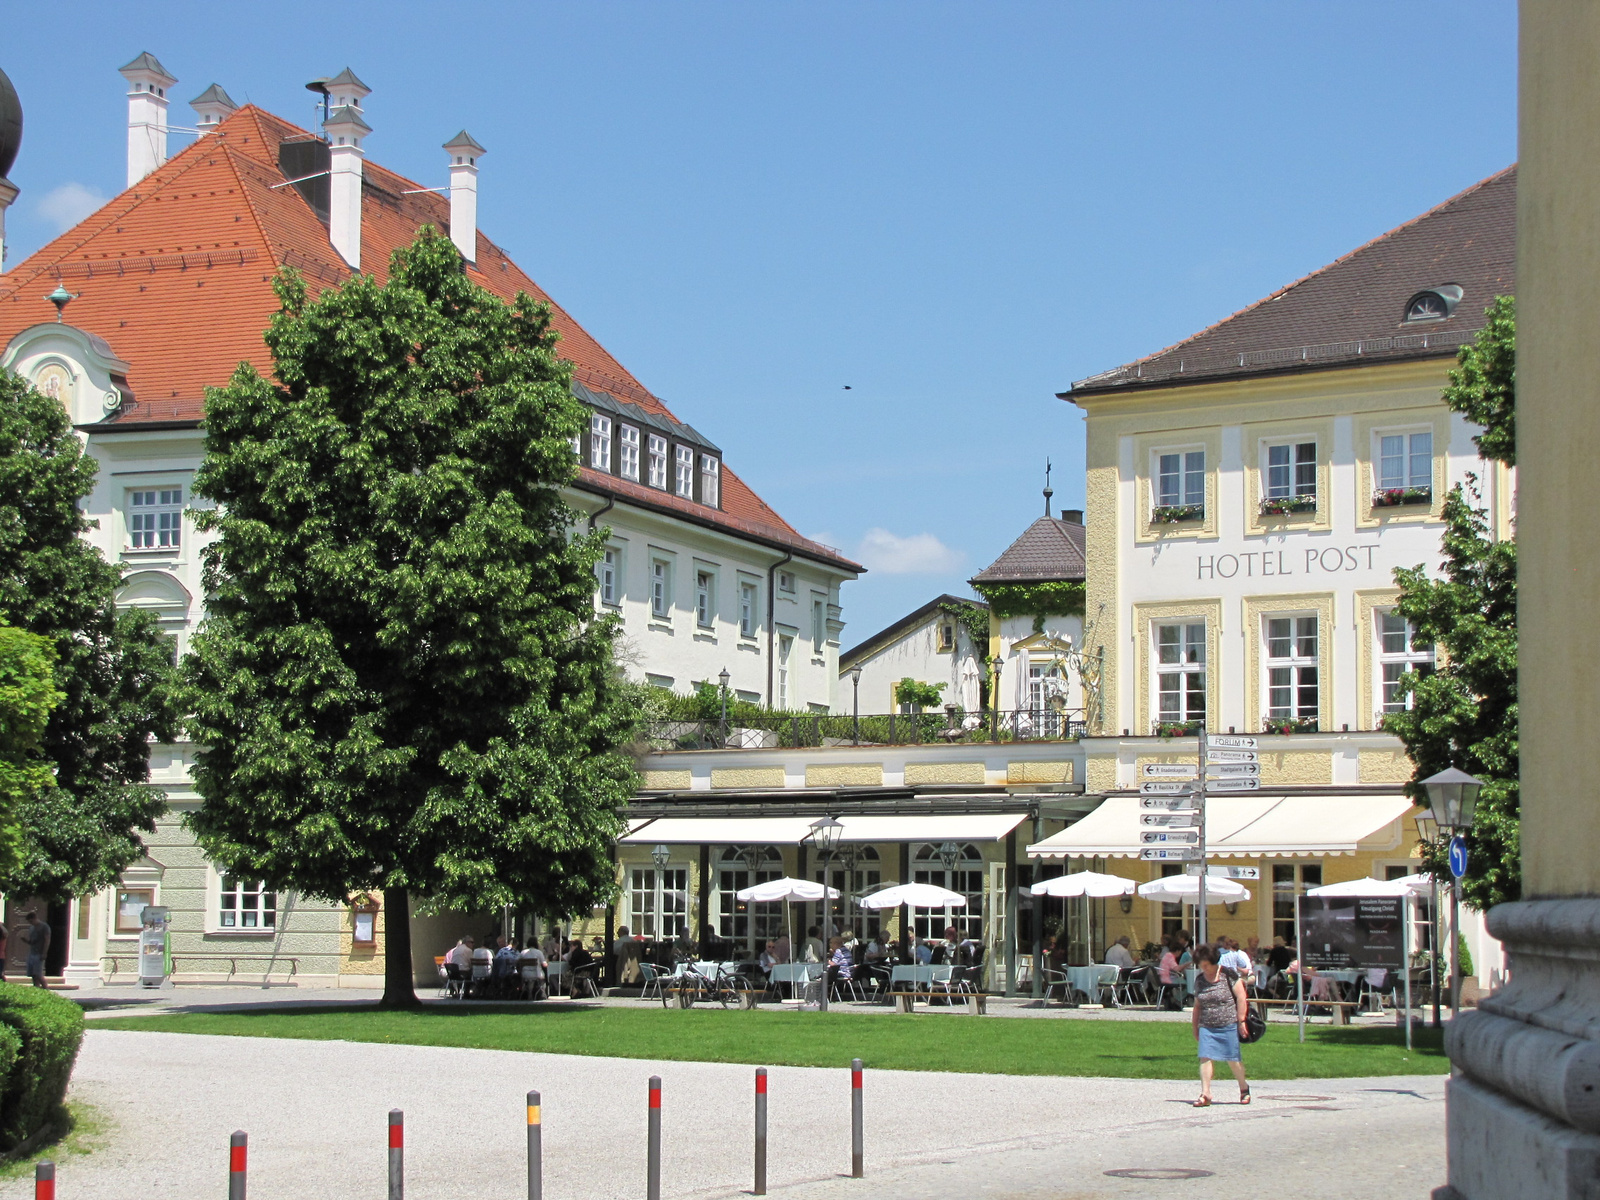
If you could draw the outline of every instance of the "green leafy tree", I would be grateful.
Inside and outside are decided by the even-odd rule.
[[[114,600],[122,573],[81,536],[92,527],[77,505],[93,489],[98,465],[85,453],[60,402],[43,396],[14,375],[0,371],[0,621],[44,638],[55,651],[55,677],[63,698],[51,711],[39,747],[52,766],[57,787],[30,791],[17,801],[22,840],[18,858],[0,876],[0,889],[17,896],[39,895],[57,900],[110,886],[145,850],[139,833],[149,833],[165,807],[164,793],[148,784],[148,740],[170,740],[174,732],[167,704],[173,648],[147,611],[117,609]]]
[[[606,530],[581,535],[559,489],[577,473],[570,442],[584,426],[545,306],[523,295],[510,307],[467,279],[453,245],[430,229],[393,258],[387,284],[360,276],[314,300],[291,272],[276,281],[282,307],[267,331],[276,380],[264,379],[247,363],[207,398],[207,449],[194,491],[217,505],[200,519],[218,537],[206,550],[208,617],[183,665],[191,734],[202,747],[194,779],[204,803],[190,823],[207,852],[231,869],[334,902],[381,887],[387,912],[385,1004],[414,1004],[408,911],[412,897],[434,907],[574,912],[610,898],[615,884],[608,854],[635,777],[631,759],[617,749],[631,738],[634,718],[611,661],[617,621],[595,616],[595,566]]]
[[[0,626],[0,871],[12,872],[20,861],[22,842],[20,813],[57,788],[51,762],[43,755],[43,739],[50,715],[64,698],[55,681],[56,654],[52,645],[43,638],[12,627]]]
[[[1387,715],[1383,726],[1403,740],[1416,768],[1408,793],[1420,803],[1427,803],[1420,780],[1453,765],[1485,781],[1474,822],[1468,875],[1463,878],[1462,898],[1479,910],[1520,897],[1516,551],[1514,540],[1493,540],[1477,479],[1469,476],[1467,485],[1454,487],[1444,505],[1443,561],[1439,580],[1429,579],[1422,566],[1395,571],[1402,592],[1396,608],[1413,624],[1419,639],[1433,642],[1441,654],[1437,670],[1431,674],[1408,673],[1404,682],[1414,700],[1411,711]],[[1488,308],[1489,321],[1473,345],[1463,348],[1444,395],[1447,405],[1484,426],[1475,441],[1484,457],[1514,465],[1514,311],[1512,297],[1500,297]],[[1438,876],[1448,872],[1443,843],[1423,847],[1426,867]]]
[[[921,682],[909,677],[905,677],[894,685],[896,703],[911,705],[914,711],[938,707],[946,684]]]

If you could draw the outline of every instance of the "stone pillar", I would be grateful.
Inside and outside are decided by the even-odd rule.
[[[1577,1200],[1600,1196],[1600,767],[1593,724],[1600,711],[1600,682],[1589,665],[1600,648],[1593,607],[1600,590],[1600,557],[1593,552],[1592,520],[1577,501],[1600,437],[1600,85],[1600,7],[1591,0],[1522,0],[1517,257],[1518,515],[1519,573],[1539,602],[1525,607],[1519,633],[1523,900],[1491,910],[1488,927],[1510,953],[1510,984],[1453,1023],[1446,1044],[1456,1071],[1448,1090],[1449,1186],[1435,1194],[1469,1200]]]

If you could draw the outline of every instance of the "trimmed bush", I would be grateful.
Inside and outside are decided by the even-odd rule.
[[[78,1004],[46,990],[14,985],[0,985],[0,1066],[5,1068],[0,1075],[0,1152],[15,1152],[57,1122],[84,1031],[84,1018]]]

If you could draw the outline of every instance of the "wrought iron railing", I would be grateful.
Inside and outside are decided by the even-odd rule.
[[[1072,740],[1087,735],[1083,711],[1046,708],[1037,709],[875,714],[766,714],[718,720],[667,720],[650,722],[644,736],[653,751],[724,749],[774,749],[882,745],[923,745]]]

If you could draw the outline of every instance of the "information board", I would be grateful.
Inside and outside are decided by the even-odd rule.
[[[1349,896],[1319,897],[1303,896],[1298,899],[1299,950],[1301,963],[1317,969],[1350,969],[1385,968],[1399,971],[1404,965],[1404,940],[1405,899],[1398,897],[1371,897]]]

